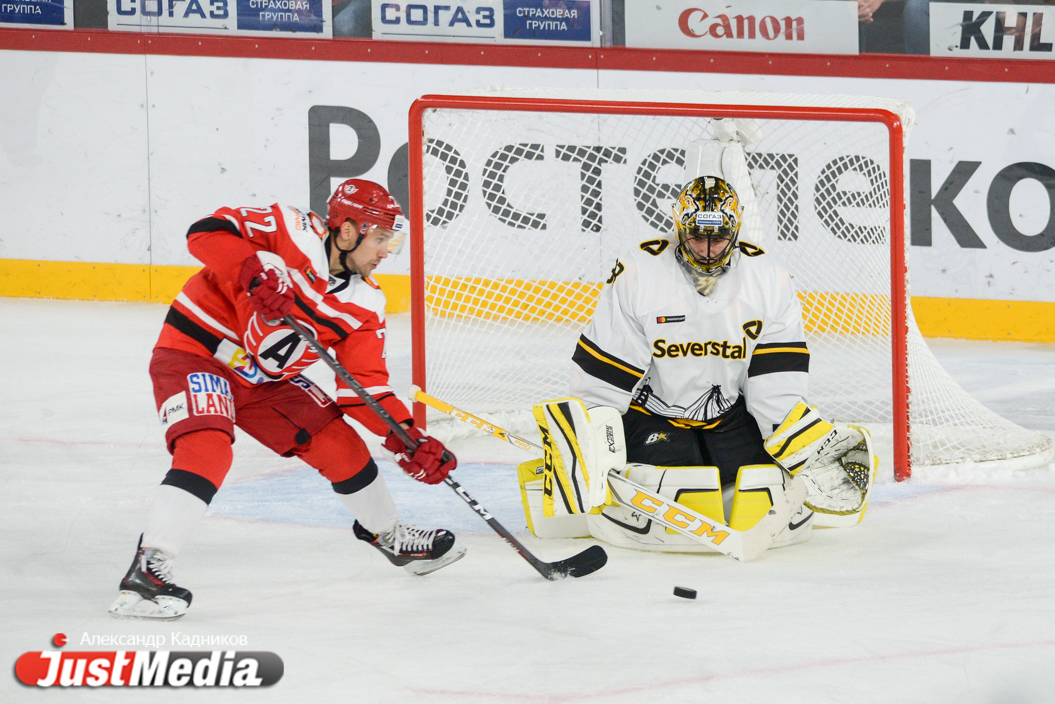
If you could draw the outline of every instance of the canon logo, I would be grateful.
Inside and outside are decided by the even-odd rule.
[[[803,17],[786,16],[780,19],[770,15],[759,20],[753,15],[738,15],[731,17],[725,14],[710,17],[707,12],[699,8],[688,8],[680,14],[678,24],[681,32],[687,36],[697,38],[708,36],[715,38],[740,39],[755,39],[759,36],[770,41],[782,38],[789,41],[805,41],[805,22]],[[705,23],[709,18],[713,20],[708,27]]]

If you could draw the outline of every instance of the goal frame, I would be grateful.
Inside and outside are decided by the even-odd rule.
[[[879,123],[885,125],[889,133],[890,219],[890,296],[891,322],[893,455],[895,480],[901,481],[911,477],[907,340],[908,333],[905,234],[904,171],[904,126],[899,116],[891,111],[874,108],[771,106],[727,104],[699,105],[601,100],[578,100],[500,96],[425,95],[414,101],[409,112],[408,172],[411,255],[412,379],[414,384],[427,392],[425,334],[425,282],[424,237],[425,230],[423,117],[427,110],[440,109],[597,114],[652,115],[699,118],[742,117],[746,118]],[[424,429],[426,425],[426,405],[413,402],[414,424]]]

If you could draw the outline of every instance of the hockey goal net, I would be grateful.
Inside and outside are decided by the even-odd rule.
[[[957,385],[934,358],[911,315],[904,229],[904,146],[915,114],[905,101],[857,97],[605,90],[545,90],[489,90],[472,95],[423,97],[411,107],[409,144],[412,250],[413,379],[417,385],[450,404],[522,430],[532,404],[566,395],[571,354],[618,256],[634,245],[669,234],[672,201],[694,173],[686,173],[686,150],[694,141],[711,139],[719,118],[740,124],[756,203],[745,215],[741,238],[778,257],[792,274],[802,300],[811,359],[810,400],[826,417],[869,425],[892,459],[896,478],[908,478],[912,466],[973,462],[1042,462],[1051,455],[1051,440],[990,412]],[[434,427],[441,421],[416,403],[415,416]]]

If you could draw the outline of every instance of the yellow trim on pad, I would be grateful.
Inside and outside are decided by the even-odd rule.
[[[184,283],[200,267],[0,259],[0,297],[16,297],[170,303]],[[924,336],[969,339],[1055,343],[1055,302],[1014,301],[913,297],[912,304],[915,317]],[[529,300],[513,306],[513,316],[538,321],[562,317],[585,323],[590,317],[600,284],[559,284],[560,298],[571,299],[572,305],[557,315],[545,311],[554,298],[545,294],[538,285],[530,288]],[[439,306],[430,305],[438,315],[474,314],[480,317],[505,317],[497,312],[502,298],[508,298],[520,281],[496,282],[483,287],[482,306],[471,312],[465,299]],[[410,312],[410,276],[395,274],[380,274],[374,276],[387,296],[389,314]],[[848,296],[836,294],[803,295],[807,316],[807,328],[814,328],[815,313],[823,309],[845,307]],[[866,333],[885,333],[885,330],[867,330],[868,326],[844,317],[843,327]],[[880,297],[862,296],[854,304],[881,305]],[[455,281],[441,279],[430,286],[432,294]],[[829,328],[818,332],[846,332]]]

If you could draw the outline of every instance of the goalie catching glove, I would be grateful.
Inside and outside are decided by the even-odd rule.
[[[396,461],[406,474],[417,480],[427,484],[436,484],[442,482],[457,465],[456,457],[447,450],[439,440],[426,435],[414,426],[406,429],[407,434],[414,440],[420,443],[412,451],[396,433],[390,431],[383,443],[383,447],[394,454]]]
[[[766,451],[788,471],[804,480],[808,490],[806,505],[817,513],[815,524],[828,527],[857,524],[863,516],[874,481],[877,459],[872,452],[868,430],[857,426],[832,424],[822,419],[816,409],[800,403],[795,406],[776,430],[765,442]]]

